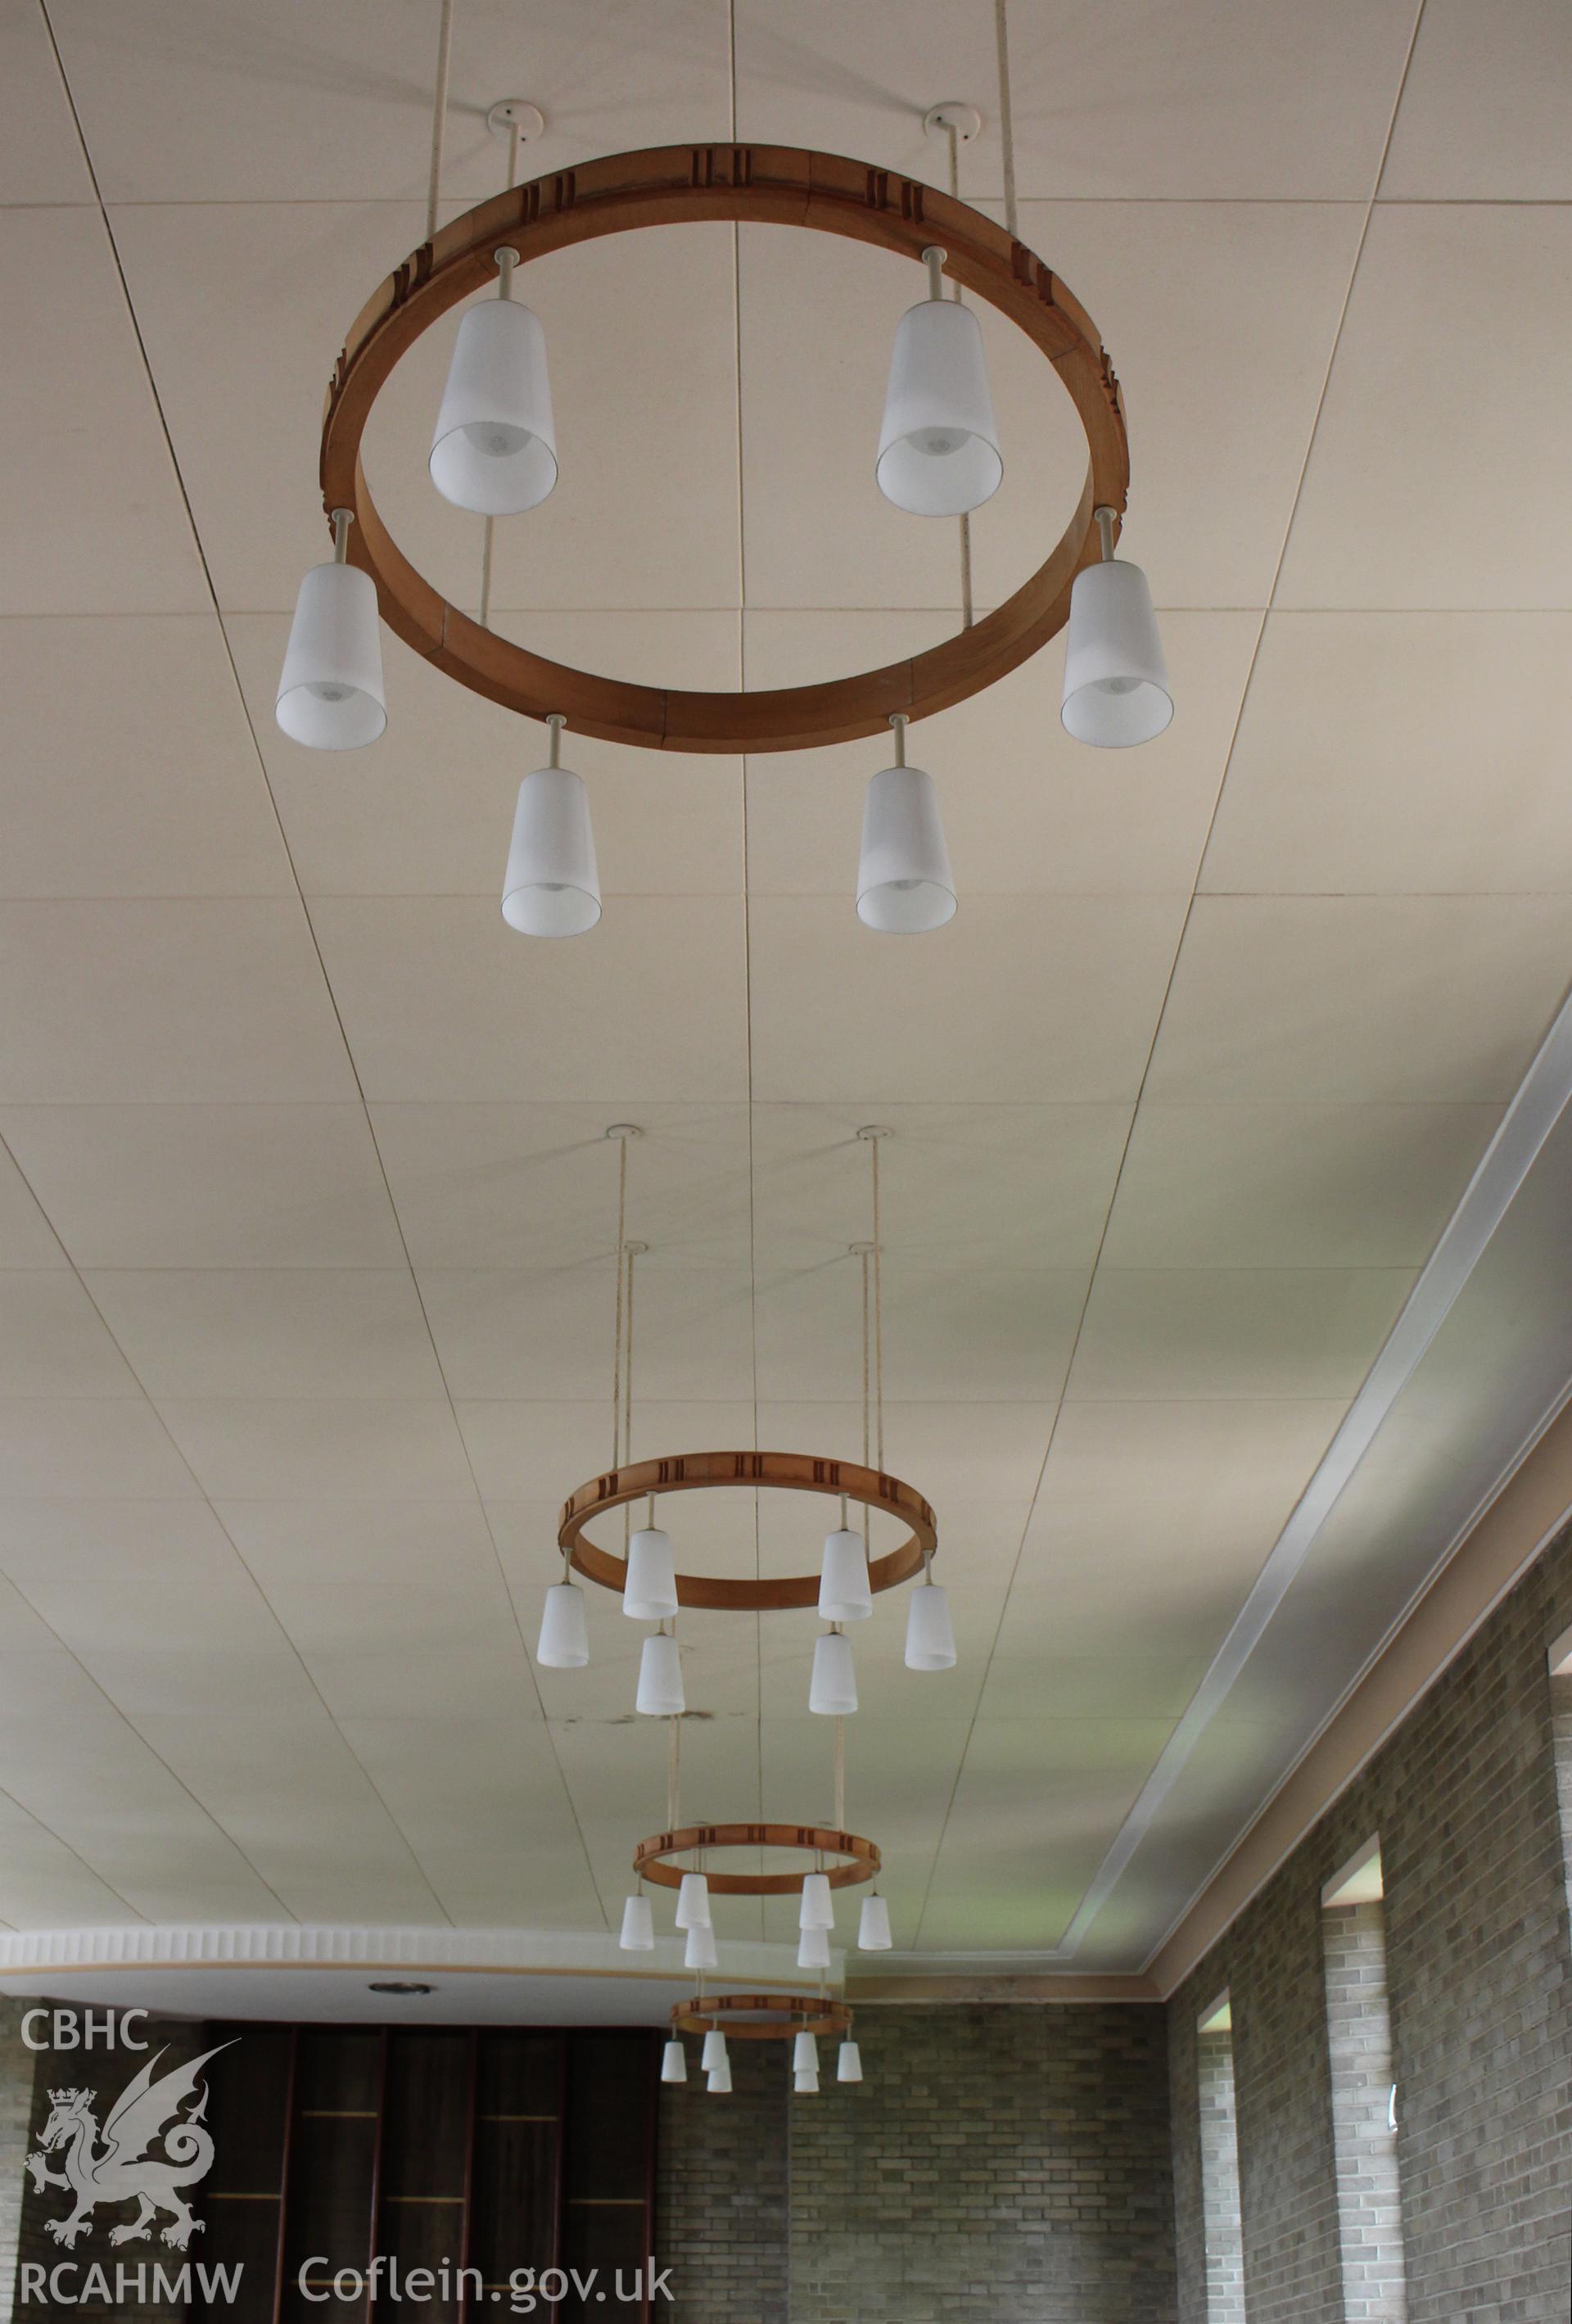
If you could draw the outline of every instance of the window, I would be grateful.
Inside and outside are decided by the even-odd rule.
[[[1226,1991],[1200,2016],[1197,2039],[1203,2222],[1206,2265],[1206,2312],[1208,2324],[1246,2324],[1240,2193],[1236,2111],[1231,2004]]]
[[[1383,1873],[1378,1839],[1372,1839],[1323,1890],[1323,1932],[1344,2316],[1347,2324],[1405,2324],[1406,2301],[1397,2153],[1397,2116],[1400,2097],[1395,2083],[1388,2001]]]

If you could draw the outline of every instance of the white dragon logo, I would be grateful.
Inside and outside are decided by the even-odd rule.
[[[90,2225],[96,2206],[137,2201],[137,2216],[110,2231],[112,2246],[149,2238],[158,2213],[170,2212],[171,2223],[161,2230],[163,2244],[185,2251],[193,2234],[204,2228],[179,2190],[204,2178],[215,2159],[214,2141],[202,2118],[207,2098],[200,2070],[225,2043],[152,2081],[161,2049],[142,2067],[116,2100],[100,2133],[92,2107],[97,2093],[91,2089],[51,2090],[51,2110],[41,2133],[40,2147],[25,2158],[37,2193],[48,2187],[69,2189],[76,2200],[70,2217],[45,2221],[46,2232],[69,2249]],[[64,2170],[51,2171],[45,2157],[64,2146]],[[180,2105],[199,2091],[188,2118],[176,2119]],[[161,2135],[163,2154],[151,2153]]]

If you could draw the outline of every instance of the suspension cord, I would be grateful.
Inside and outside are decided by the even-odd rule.
[[[426,238],[429,243],[436,232],[440,194],[451,64],[455,0],[441,0],[438,53],[434,97],[434,111],[427,212]]]
[[[872,1159],[872,1296],[874,1349],[874,1395],[877,1465],[882,1474],[885,1463],[882,1374],[882,1318],[879,1138],[870,1139]]]
[[[845,1750],[844,1719],[838,1714],[835,1720],[834,1749],[834,1816],[836,1831],[842,1831],[846,1829],[845,1787]]]
[[[678,1828],[680,1818],[680,1781],[681,1720],[674,1714],[668,1720],[667,1824],[667,1831],[674,1831]]]
[[[962,512],[959,519],[960,564],[960,589],[963,627],[970,630],[974,622],[971,536],[970,512]],[[959,200],[959,133],[953,122],[945,124],[949,148],[949,189],[951,198]],[[953,299],[959,304],[961,300],[961,286],[957,281],[953,285]]]
[[[861,1335],[862,1464],[866,1470],[870,1464],[870,1321],[869,1248],[864,1244],[860,1250],[861,1274]]]
[[[1018,225],[1008,48],[1007,0],[995,0],[996,34],[1005,222],[1011,237],[1018,235]]]
[[[478,618],[481,626],[489,627],[492,590],[493,542],[495,519],[488,515],[483,521],[483,531],[481,588]],[[519,124],[516,116],[510,124],[506,191],[511,191],[516,184],[520,137]]]
[[[616,1244],[616,1286],[614,1331],[612,1469],[620,1465],[621,1436],[621,1417],[622,1406],[621,1364],[623,1336],[623,1291],[626,1242],[625,1231],[628,1140],[625,1136],[619,1139],[618,1199]]]

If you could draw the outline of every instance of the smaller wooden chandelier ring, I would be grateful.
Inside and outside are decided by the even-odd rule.
[[[804,1865],[802,1870],[774,1873],[716,1871],[703,1866],[708,1886],[712,1895],[757,1896],[800,1895],[806,1875],[823,1868],[831,1889],[857,1886],[877,1877],[883,1860],[876,1842],[854,1834],[825,1828],[772,1823],[692,1825],[650,1836],[636,1845],[632,1868],[636,1877],[664,1888],[679,1889],[685,1868],[673,1859],[693,1852],[764,1848],[802,1850],[818,1859],[831,1856],[840,1859],[832,1869],[816,1860]]]
[[[580,1486],[563,1506],[557,1537],[559,1549],[587,1579],[621,1594],[626,1582],[626,1562],[586,1538],[585,1526],[598,1514],[662,1494],[699,1490],[776,1489],[819,1494],[896,1517],[909,1527],[906,1538],[892,1550],[869,1562],[869,1588],[876,1594],[912,1580],[938,1549],[936,1524],[932,1508],[914,1488],[882,1471],[814,1455],[750,1451],[690,1453],[653,1459],[609,1471]],[[676,1580],[678,1605],[714,1610],[768,1611],[814,1607],[821,1581],[816,1572],[798,1576],[736,1578],[677,1572]]]
[[[820,1997],[805,1997],[799,2003],[784,1995],[730,1994],[698,1996],[673,2006],[669,2014],[672,2034],[703,2034],[720,2031],[730,2040],[787,2042],[804,2031],[817,2037],[850,2036],[854,2015],[845,2005]]]

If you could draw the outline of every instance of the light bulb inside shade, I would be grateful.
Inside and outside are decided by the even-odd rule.
[[[929,300],[908,310],[898,326],[894,344],[875,475],[884,496],[908,512],[927,516],[957,516],[976,508],[997,490],[1003,473],[980,329],[972,310],[958,302]]]
[[[818,1609],[823,1619],[832,1622],[864,1619],[871,1616],[872,1604],[865,1545],[861,1534],[843,1529],[830,1533],[824,1540]]]
[[[828,1969],[831,1964],[829,1931],[815,1927],[800,1930],[797,1965],[804,1969]]]
[[[729,2061],[723,2061],[720,2067],[711,2071],[707,2078],[707,2087],[710,2093],[729,2094],[732,2089],[731,2072]]]
[[[681,2040],[674,2037],[666,2043],[663,2052],[661,2079],[663,2083],[686,2083],[685,2051]]]
[[[620,1939],[620,1949],[632,1951],[652,1950],[654,1946],[653,1917],[648,1899],[640,1893],[626,1897]]]
[[[832,1929],[834,1923],[832,1896],[828,1876],[821,1871],[805,1874],[803,1883],[799,1915],[799,1928]]]
[[[818,2057],[815,2035],[810,2031],[804,2029],[796,2033],[794,2041],[793,2059],[794,2071],[813,2071],[816,2076],[818,2070]]]
[[[492,300],[471,309],[460,322],[433,440],[429,472],[438,491],[454,504],[492,517],[521,512],[541,503],[556,484],[557,470],[544,332],[531,309],[512,300]]]
[[[536,1659],[544,1667],[562,1669],[585,1667],[589,1659],[584,1593],[574,1584],[565,1582],[551,1585],[546,1592]]]
[[[1061,722],[1074,739],[1100,747],[1129,747],[1153,739],[1165,729],[1173,716],[1172,695],[1148,585],[1141,568],[1124,560],[1111,559],[1083,568],[1074,582],[1067,635]]]
[[[858,1940],[858,1950],[870,1951],[893,1949],[887,1901],[877,1892],[865,1898],[861,1905]]]
[[[940,1585],[923,1584],[910,1593],[905,1656],[906,1666],[915,1671],[933,1672],[951,1668],[958,1660],[945,1590]]]
[[[545,767],[526,776],[520,785],[506,870],[501,908],[505,922],[522,934],[547,937],[565,937],[586,932],[598,922],[602,909],[597,865],[587,792],[581,778],[570,769]]]
[[[875,772],[867,788],[857,885],[857,911],[861,923],[879,933],[920,933],[938,928],[953,917],[957,905],[956,889],[941,822],[936,791],[931,776],[923,768],[892,766]]]
[[[728,2052],[725,2034],[720,2028],[712,2028],[704,2034],[701,2060],[702,2068],[706,2071],[714,2071],[728,2062]]]
[[[809,1711],[827,1717],[855,1714],[858,1707],[855,1671],[850,1641],[838,1632],[823,1632],[815,1641],[809,1699]]]
[[[719,1966],[715,1937],[712,1926],[694,1925],[688,1930],[685,1952],[685,1966],[691,1969],[712,1969]]]
[[[680,1717],[685,1709],[679,1646],[675,1637],[659,1633],[648,1636],[643,1642],[635,1707],[639,1713],[654,1717]]]
[[[678,1609],[671,1544],[666,1532],[651,1527],[634,1532],[630,1542],[622,1598],[622,1611],[633,1619],[659,1621],[675,1617]]]
[[[819,2094],[820,2089],[819,2078],[816,2071],[795,2071],[794,2075],[794,2088],[796,2094],[812,2095]]]
[[[863,2080],[859,2046],[855,2041],[849,2038],[842,2041],[839,2046],[837,2066],[837,2080],[841,2082],[860,2082]]]
[[[682,1932],[694,1927],[709,1927],[712,1924],[707,1878],[703,1872],[686,1872],[682,1875],[675,1916],[675,1926]]]
[[[369,575],[349,565],[328,562],[309,568],[301,582],[276,698],[275,716],[281,732],[310,749],[339,750],[362,747],[380,738],[386,725],[377,595]]]

